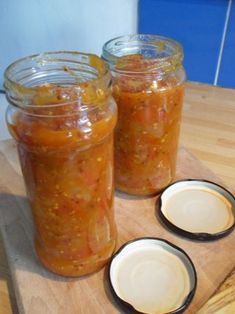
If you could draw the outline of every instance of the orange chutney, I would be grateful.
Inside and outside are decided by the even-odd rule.
[[[159,57],[154,55],[154,57],[149,59],[144,54],[148,48],[148,40],[146,40],[143,54],[120,55],[113,59],[108,55],[104,53],[104,59],[106,55],[106,61],[112,60],[110,64],[113,78],[112,83],[113,95],[118,107],[118,121],[115,133],[115,180],[116,188],[127,193],[139,195],[151,195],[159,192],[171,182],[175,176],[177,152],[184,91],[184,71],[181,65],[176,62],[180,56]],[[137,42],[139,46],[142,40],[137,36],[141,35],[134,35],[131,39],[127,40],[120,38],[115,39],[119,44],[116,45],[120,54],[122,44],[126,48],[127,43],[132,43],[131,50]],[[153,43],[150,45],[157,51],[166,49],[166,45],[172,43],[163,38],[156,38],[154,42],[150,34],[145,36],[150,36]],[[113,41],[109,41],[105,49],[109,50]],[[112,58],[115,54],[112,49]]]
[[[23,174],[35,225],[35,246],[38,257],[47,268],[55,273],[67,276],[78,276],[90,273],[99,269],[107,262],[115,249],[116,237],[116,229],[113,210],[113,130],[115,126],[117,117],[115,103],[111,100],[109,91],[97,79],[82,81],[73,86],[65,86],[52,83],[48,83],[30,88],[24,88],[17,86],[17,90],[24,99],[30,95],[28,104],[23,106],[19,109],[15,107],[13,98],[8,110],[8,124],[10,132],[16,140]],[[96,61],[101,64],[101,60],[97,61],[98,57],[86,55],[89,64]],[[53,60],[71,56],[58,54],[53,55]],[[7,81],[8,92],[11,98],[12,84]],[[75,74],[79,77],[81,69]]]

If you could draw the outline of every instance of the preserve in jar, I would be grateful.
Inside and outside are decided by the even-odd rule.
[[[107,42],[103,47],[102,57],[109,64],[112,75],[112,92],[118,106],[118,120],[115,132],[115,180],[116,188],[127,193],[139,195],[151,195],[159,192],[171,182],[175,175],[178,142],[179,138],[181,114],[183,101],[185,74],[182,64],[183,54],[181,45],[171,39],[155,35],[144,35],[138,34],[116,38]]]
[[[67,276],[78,276],[94,272],[103,266],[110,258],[115,248],[116,238],[116,229],[113,210],[113,132],[117,118],[116,106],[110,91],[110,74],[104,61],[95,55],[72,52],[52,52],[32,56],[19,60],[8,67],[5,72],[5,86],[9,105],[7,111],[7,121],[9,130],[16,142],[27,193],[35,226],[35,250],[43,265],[55,273]]]

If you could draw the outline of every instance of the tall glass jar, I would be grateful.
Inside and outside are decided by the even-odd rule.
[[[108,62],[112,75],[112,92],[118,106],[118,121],[115,134],[115,181],[117,189],[131,194],[142,195],[151,195],[159,192],[171,182],[175,175],[177,151],[180,127],[180,123],[184,91],[185,72],[182,63],[183,56],[182,47],[175,40],[155,35],[144,35],[138,34],[116,38],[107,42],[103,47],[102,58]]]
[[[67,276],[78,276],[90,273],[99,269],[105,264],[112,254],[115,248],[116,238],[116,230],[113,209],[113,131],[117,119],[116,106],[110,93],[110,74],[106,65],[100,58],[94,55],[71,52],[54,52],[31,56],[17,61],[8,67],[5,72],[5,85],[9,105],[7,111],[7,121],[9,130],[16,141],[28,197],[31,205],[36,234],[35,239],[35,246],[37,254],[42,263],[50,270],[56,273]]]

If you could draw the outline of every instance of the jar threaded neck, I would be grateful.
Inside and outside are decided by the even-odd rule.
[[[32,102],[33,97],[38,93],[40,86],[40,95],[47,98],[48,90],[46,87],[50,85],[59,87],[63,98],[59,100],[58,104],[64,103],[62,104],[71,103],[76,97],[81,98],[83,94],[83,88],[88,84],[92,85],[91,92],[97,93],[95,92],[101,89],[106,90],[109,86],[111,78],[108,67],[103,60],[96,55],[70,51],[60,51],[56,52],[48,52],[26,57],[16,61],[7,68],[4,74],[5,80],[5,88],[8,101],[13,105],[24,109],[34,105]],[[74,96],[71,101],[70,95]],[[45,92],[43,89],[45,86]]]
[[[103,47],[102,57],[109,65],[111,70],[123,73],[140,73],[144,74],[151,73],[157,73],[162,71],[169,72],[173,72],[182,66],[183,54],[183,50],[181,46],[178,42],[166,37],[156,35],[138,34],[133,35],[123,36],[112,39],[105,43]],[[128,56],[133,56],[133,55],[142,57],[143,58],[138,60],[138,66],[133,69],[133,58],[128,58]]]

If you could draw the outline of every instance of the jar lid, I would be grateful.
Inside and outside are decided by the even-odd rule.
[[[188,179],[178,181],[168,186],[161,194],[159,198],[159,214],[160,218],[169,229],[178,234],[191,239],[203,241],[208,241],[217,239],[226,236],[234,229],[235,223],[235,198],[230,192],[223,187],[215,183],[205,180]]]
[[[110,289],[115,300],[120,307],[127,313],[180,313],[189,305],[194,295],[196,289],[197,279],[195,268],[188,255],[181,249],[168,241],[158,238],[145,237],[136,239],[125,244],[114,254],[110,262],[108,270],[108,276]]]

